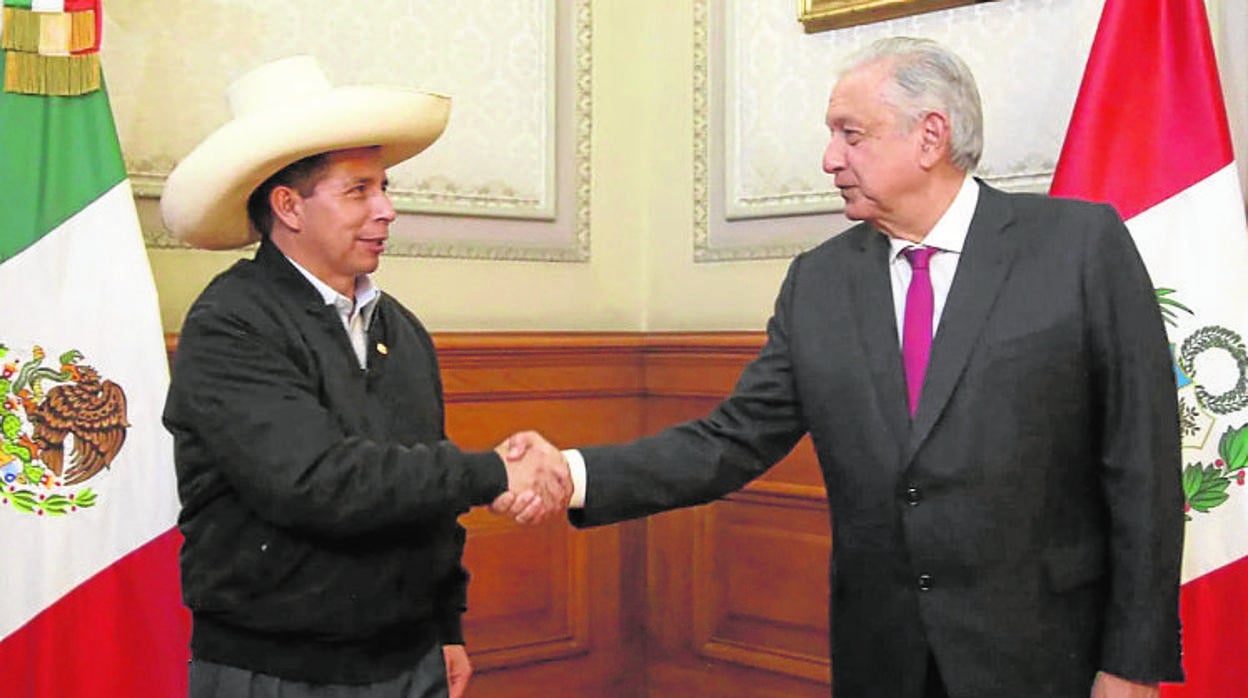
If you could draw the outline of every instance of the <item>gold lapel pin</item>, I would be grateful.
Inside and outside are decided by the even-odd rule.
[[[384,343],[378,342],[376,346],[377,352],[382,355],[388,355],[388,347]]]

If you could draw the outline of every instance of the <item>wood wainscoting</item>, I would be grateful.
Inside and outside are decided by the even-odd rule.
[[[827,696],[830,677],[828,657],[828,563],[830,531],[822,481],[809,443],[804,440],[789,457],[747,488],[716,503],[598,529],[576,531],[562,520],[533,529],[513,525],[481,509],[463,517],[470,534],[465,559],[473,575],[465,630],[477,670],[470,696],[616,696],[623,698],[670,696]],[[486,448],[519,429],[535,429],[563,448],[629,440],[706,413],[730,391],[743,366],[758,353],[762,333],[513,333],[499,334],[457,333],[436,335],[447,403],[449,435],[464,448]]]
[[[464,631],[475,672],[468,695],[508,698],[562,696],[645,696],[644,636],[628,626],[645,613],[644,598],[634,591],[640,583],[644,521],[578,532],[563,519],[523,528],[480,507],[460,519],[469,532],[464,561],[472,576]],[[533,429],[562,447],[633,439],[640,433],[644,387],[639,336],[632,334],[436,334],[435,338],[443,377],[448,434],[462,449],[490,449],[515,431]]]
[[[807,439],[783,461],[748,487],[715,503],[580,532],[561,519],[535,527],[521,527],[480,508],[461,518],[469,533],[464,562],[472,574],[465,631],[476,672],[468,695],[495,698],[705,696],[719,698],[828,696],[830,677],[828,654],[828,587],[829,523],[822,481]],[[535,429],[563,448],[630,440],[704,414],[730,391],[740,371],[762,346],[762,333],[442,333],[434,336],[442,368],[449,436],[464,449],[489,449],[516,430]]]

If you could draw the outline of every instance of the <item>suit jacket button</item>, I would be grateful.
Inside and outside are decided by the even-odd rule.
[[[917,580],[917,586],[920,591],[929,591],[933,585],[933,580],[930,574],[920,574]]]
[[[906,490],[905,496],[907,503],[911,506],[916,506],[921,501],[922,497],[920,490],[915,487],[911,487]]]

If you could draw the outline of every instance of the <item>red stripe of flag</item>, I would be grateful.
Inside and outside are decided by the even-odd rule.
[[[187,695],[187,670],[190,618],[181,601],[177,561],[181,538],[176,529],[171,529],[89,579],[0,643],[0,667],[5,667],[1,694],[9,698],[116,698],[124,697],[183,698]],[[174,628],[178,631],[153,633],[152,629]]]
[[[1182,686],[1166,686],[1162,693],[1169,698],[1188,696],[1195,698],[1244,698],[1248,693],[1248,663],[1243,656],[1243,650],[1248,644],[1248,602],[1244,599],[1248,591],[1248,557],[1184,584],[1181,593],[1181,605],[1185,651],[1184,662],[1187,678]]]
[[[88,11],[93,12],[95,27],[95,41],[91,47],[73,52],[77,54],[94,53],[99,51],[102,35],[102,0],[65,0],[64,7],[64,12],[73,12]]]
[[[1051,190],[1051,194],[1111,203],[1125,220],[1167,199],[1233,162],[1231,139],[1203,0],[1106,0],[1059,163],[1077,165],[1057,168]]]
[[[1050,193],[1111,203],[1127,221],[1200,182],[1235,162],[1208,22],[1202,0],[1107,0],[1099,25]],[[1185,685],[1163,685],[1163,694],[1169,698],[1245,698],[1248,694],[1248,665],[1239,654],[1248,642],[1248,557],[1184,583],[1180,599],[1183,627]],[[1201,529],[1200,536],[1242,536],[1242,528],[1229,527],[1225,530]],[[1228,202],[1208,201],[1232,211],[1243,203],[1236,197]],[[1225,295],[1229,304],[1238,304],[1235,288],[1226,288]],[[1193,279],[1194,283],[1228,283],[1226,279]]]

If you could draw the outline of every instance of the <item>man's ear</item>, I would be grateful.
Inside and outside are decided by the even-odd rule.
[[[269,204],[275,218],[285,227],[293,231],[301,230],[302,208],[302,198],[296,190],[288,186],[274,186],[269,195]]]
[[[951,133],[950,124],[946,114],[936,111],[930,111],[923,115],[920,121],[921,132],[920,137],[921,144],[920,163],[926,168],[932,167],[941,160],[947,157],[950,149]]]

